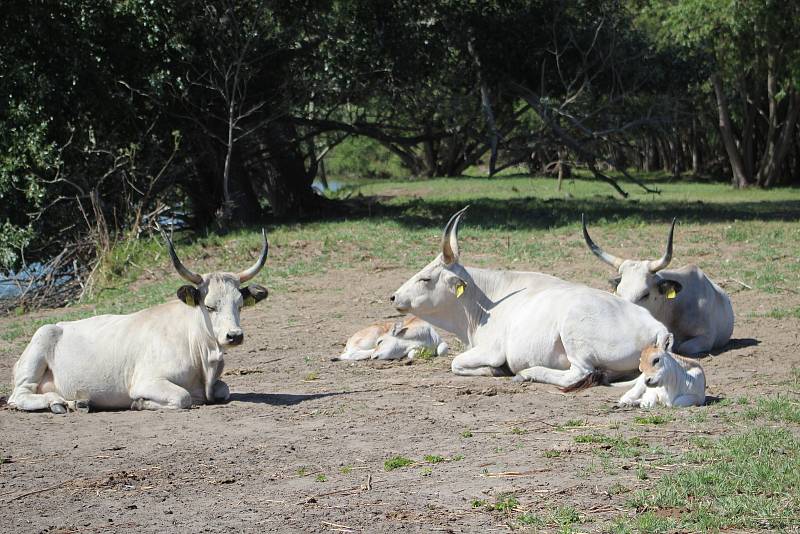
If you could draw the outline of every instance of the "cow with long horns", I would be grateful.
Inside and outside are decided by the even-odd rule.
[[[177,291],[178,299],[127,315],[106,315],[42,326],[37,331],[14,367],[14,389],[8,401],[9,406],[28,411],[48,409],[55,413],[65,413],[68,407],[147,410],[188,408],[194,403],[208,403],[227,400],[229,393],[228,386],[219,379],[223,370],[225,348],[241,344],[244,336],[239,321],[240,308],[267,298],[267,289],[256,285],[240,287],[255,276],[264,266],[268,251],[266,233],[262,230],[263,244],[260,256],[251,267],[239,273],[217,272],[202,275],[192,272],[180,261],[169,238],[163,234],[175,269],[190,285],[181,286]]]
[[[636,373],[641,351],[649,345],[668,346],[669,331],[644,309],[603,291],[565,281],[542,273],[504,271],[466,267],[460,263],[458,228],[466,208],[453,215],[444,230],[440,255],[401,286],[390,298],[398,312],[414,314],[437,327],[453,333],[470,348],[454,358],[450,367],[455,374],[493,376],[511,373],[517,379],[553,384],[568,390],[575,390]]]
[[[728,295],[695,265],[689,265],[678,269],[666,270],[672,259],[675,218],[671,224],[665,254],[659,260],[628,260],[612,255],[596,245],[589,235],[585,219],[582,214],[583,236],[588,247],[600,260],[616,269],[619,276],[611,280],[617,296],[646,308],[673,333],[675,338],[675,352],[687,355],[701,354],[726,345],[732,335],[734,324],[734,312]]]

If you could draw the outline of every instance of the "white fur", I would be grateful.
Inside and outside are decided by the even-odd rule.
[[[242,335],[238,313],[243,304],[238,278],[230,273],[211,273],[197,288],[202,299],[195,307],[176,300],[127,315],[103,315],[75,321],[46,325],[38,330],[14,367],[14,389],[7,403],[21,410],[49,409],[62,414],[77,401],[87,401],[96,408],[169,409],[189,408],[193,402],[201,403],[228,399],[228,386],[219,379],[224,367],[224,350],[229,342],[228,335]]]
[[[667,351],[663,351],[660,355],[659,369],[653,374],[642,374],[635,382],[633,387],[620,398],[619,404],[623,406],[639,406],[645,408],[650,408],[660,404],[669,407],[701,406],[705,404],[705,377],[703,369],[698,365],[688,366]]]
[[[429,324],[417,318],[413,317],[401,324],[388,323],[374,324],[359,331],[349,338],[344,351],[337,359],[344,360],[378,359],[383,360],[399,359],[407,356],[412,360],[424,349],[435,350],[438,357],[446,354],[448,350],[448,345],[442,341],[435,329]]]

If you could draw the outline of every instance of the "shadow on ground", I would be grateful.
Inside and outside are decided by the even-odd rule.
[[[336,392],[313,394],[252,393],[231,393],[228,402],[241,402],[261,404],[267,404],[277,406],[292,406],[303,402],[327,397],[350,394],[355,392],[343,391],[345,392]]]
[[[330,210],[320,210],[303,219],[307,221],[368,220],[390,219],[410,229],[443,227],[451,215],[465,206],[470,205],[466,218],[470,225],[505,230],[549,229],[577,224],[584,212],[590,225],[603,220],[610,222],[631,219],[644,222],[669,224],[675,216],[681,223],[700,222],[711,223],[758,220],[763,221],[800,221],[800,200],[769,200],[734,202],[713,202],[670,200],[652,202],[633,199],[620,199],[610,195],[585,198],[561,199],[527,197],[504,199],[481,197],[458,200],[411,198],[401,203],[387,204],[388,197],[365,197],[329,202]]]

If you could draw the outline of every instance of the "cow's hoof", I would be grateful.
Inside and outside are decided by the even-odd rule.
[[[143,398],[139,398],[132,401],[130,409],[133,410],[143,410],[145,401]]]
[[[522,374],[517,374],[512,377],[512,382],[519,383],[525,382],[530,380],[521,375]]]
[[[89,413],[90,409],[90,404],[88,399],[81,399],[75,401],[75,410],[80,413]]]
[[[52,413],[59,414],[66,414],[67,412],[67,405],[64,403],[59,402],[55,402],[50,404],[50,409]]]

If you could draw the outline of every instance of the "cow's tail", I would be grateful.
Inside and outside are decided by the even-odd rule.
[[[578,392],[591,387],[607,383],[606,373],[600,369],[595,369],[573,384],[560,388],[560,391],[567,393],[572,392]]]

